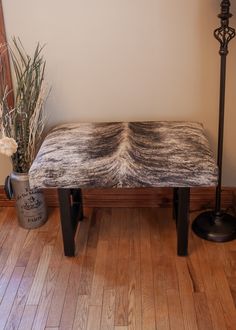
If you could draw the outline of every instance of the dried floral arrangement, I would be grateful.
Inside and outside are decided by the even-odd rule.
[[[14,91],[9,89],[6,83],[4,64],[0,56],[0,153],[4,154],[11,157],[14,171],[21,173],[27,173],[35,157],[41,138],[45,123],[44,106],[48,93],[44,80],[45,66],[46,63],[43,57],[42,52],[43,47],[38,44],[34,52],[33,56],[28,55],[19,39],[13,38],[11,45],[1,45],[1,53],[8,50],[12,66],[13,81],[15,86]],[[14,92],[14,107],[9,106],[9,95]]]

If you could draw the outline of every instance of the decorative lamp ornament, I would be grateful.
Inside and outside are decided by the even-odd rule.
[[[224,126],[225,91],[226,73],[226,59],[228,52],[228,44],[235,36],[235,29],[229,26],[229,20],[232,15],[230,12],[230,0],[221,0],[221,12],[218,16],[221,21],[221,26],[214,31],[214,37],[219,41],[220,45],[219,53],[221,57],[220,72],[220,91],[219,106],[218,141],[217,162],[219,173],[215,199],[215,209],[212,211],[207,211],[199,214],[192,224],[192,228],[196,235],[207,240],[217,242],[224,242],[232,240],[236,238],[236,217],[222,211],[221,206],[222,169],[223,148]]]

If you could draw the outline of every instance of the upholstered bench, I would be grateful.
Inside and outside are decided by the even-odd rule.
[[[173,206],[177,227],[177,255],[187,255],[188,241],[188,227],[190,187],[203,186],[215,186],[217,182],[217,167],[208,143],[203,127],[200,123],[163,121],[161,122],[125,122],[93,123],[82,123],[62,125],[55,128],[47,135],[29,172],[31,188],[47,188],[52,187],[58,189],[65,256],[75,256],[75,244],[74,240],[78,219],[83,218],[82,199],[82,188],[114,188],[164,187],[173,187]]]

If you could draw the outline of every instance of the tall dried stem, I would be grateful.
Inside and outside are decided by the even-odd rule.
[[[8,91],[8,88],[1,78],[0,97],[1,97],[2,119],[3,131],[6,136],[14,138],[18,145],[17,151],[12,157],[13,165],[13,169],[18,172],[27,172],[32,164],[41,137],[45,122],[43,107],[47,96],[47,92],[44,84],[45,62],[42,55],[42,48],[38,43],[32,57],[27,54],[20,40],[13,37],[12,44],[8,48],[12,65],[15,80],[14,103],[14,108],[10,109],[7,99],[8,93],[14,91]],[[0,69],[4,70],[3,65]],[[2,79],[5,75],[1,75]]]

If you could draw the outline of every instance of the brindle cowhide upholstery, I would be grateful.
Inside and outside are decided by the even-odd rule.
[[[122,187],[179,187],[212,186],[216,185],[218,173],[216,164],[206,136],[202,124],[193,122],[173,121],[155,121],[151,122],[120,122],[98,123],[76,123],[63,125],[56,127],[47,135],[29,172],[31,188],[46,188],[50,187],[65,188]]]

